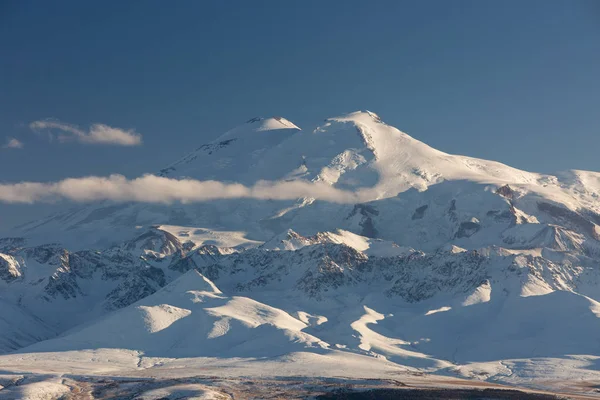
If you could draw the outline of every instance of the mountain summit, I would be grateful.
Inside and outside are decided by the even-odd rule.
[[[600,206],[597,201],[600,191],[600,173],[572,171],[554,176],[522,171],[497,162],[441,152],[387,124],[374,112],[360,111],[328,119],[314,130],[302,130],[284,117],[254,118],[207,143],[160,171],[159,175],[173,179],[187,178],[253,185],[259,181],[304,181],[325,183],[339,189],[361,192],[363,203],[355,205],[337,205],[306,198],[295,201],[260,201],[249,199],[234,199],[186,205],[116,204],[89,205],[74,211],[22,226],[20,233],[44,238],[49,233],[78,246],[123,238],[131,234],[131,227],[161,224],[195,226],[246,232],[255,239],[263,241],[290,228],[307,235],[342,228],[361,234],[388,240],[408,240],[407,245],[417,248],[432,249],[446,245],[448,241],[466,238],[467,226],[480,227],[495,212],[517,222],[538,222],[557,223],[566,219],[592,237],[599,236]],[[460,221],[451,221],[433,238],[429,226],[420,226],[432,218],[437,218],[455,213]],[[392,216],[406,221],[403,228],[384,220]],[[481,240],[477,245],[487,245],[490,240]],[[414,229],[427,232],[414,236]],[[462,230],[453,226],[464,223]],[[464,216],[458,217],[464,207]]]
[[[248,124],[253,124],[253,130],[258,132],[263,131],[285,129],[290,129],[299,130],[301,129],[288,120],[282,117],[276,116],[267,118],[257,117],[251,119],[246,122]]]

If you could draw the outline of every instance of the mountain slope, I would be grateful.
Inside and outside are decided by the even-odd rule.
[[[94,324],[75,331],[64,337],[47,341],[32,346],[26,351],[54,351],[97,348],[125,348],[141,351],[148,356],[189,357],[208,356],[231,357],[268,356],[281,354],[283,348],[287,352],[308,347],[327,348],[327,344],[310,335],[303,333],[302,329],[306,327],[305,323],[280,310],[244,297],[227,297],[207,279],[195,271],[190,271],[159,291],[133,305],[114,313]]]

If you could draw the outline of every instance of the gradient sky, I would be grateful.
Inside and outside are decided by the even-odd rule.
[[[122,173],[130,177],[160,169],[206,141],[255,116],[283,115],[304,129],[312,129],[325,118],[360,109],[374,110],[388,123],[443,151],[496,160],[524,169],[545,172],[574,168],[600,171],[600,2],[593,0],[379,1],[115,1],[99,2],[0,0],[0,147],[11,137],[24,143],[24,149],[0,148],[0,182],[45,181],[94,174]],[[142,133],[144,142],[139,148],[53,142],[27,128],[31,121],[54,118],[86,128],[97,122]],[[0,228],[46,212],[46,207],[0,205]]]

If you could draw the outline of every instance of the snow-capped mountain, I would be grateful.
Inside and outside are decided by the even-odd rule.
[[[91,205],[22,226],[17,232],[44,241],[49,235],[75,247],[106,246],[134,236],[131,228],[161,224],[202,227],[208,229],[245,232],[252,239],[264,241],[290,228],[305,235],[341,228],[368,236],[374,236],[419,248],[435,249],[454,239],[474,236],[475,246],[488,245],[480,231],[482,224],[537,222],[570,227],[591,237],[599,237],[600,207],[597,200],[600,192],[600,173],[571,171],[553,176],[521,171],[496,162],[443,153],[382,122],[373,112],[358,112],[328,120],[312,131],[304,131],[282,118],[254,119],[205,145],[159,172],[162,176],[252,184],[260,180],[301,180],[325,182],[337,188],[360,191],[365,202],[354,205],[338,205],[306,198],[295,201],[269,201],[246,199],[233,199],[185,205],[111,204]],[[402,224],[378,223],[401,218]],[[441,229],[431,229],[432,222]],[[448,221],[439,220],[445,214]]]
[[[313,181],[360,193],[365,202],[340,204],[308,198],[286,201],[231,199],[192,204],[157,205],[134,203],[92,204],[16,228],[14,238],[0,239],[0,351],[24,353],[81,351],[100,348],[127,349],[138,357],[271,357],[300,352],[338,357],[357,356],[384,359],[407,369],[513,383],[542,384],[543,370],[558,380],[578,375],[588,380],[599,379],[600,277],[600,172],[572,171],[551,175],[521,171],[496,162],[443,153],[388,125],[372,112],[358,112],[330,119],[314,130],[302,130],[284,118],[252,119],[159,171],[159,176],[251,184],[261,180]]]

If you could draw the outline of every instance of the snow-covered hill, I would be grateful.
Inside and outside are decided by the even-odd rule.
[[[252,119],[158,172],[164,177],[235,182],[250,185],[260,180],[308,180],[359,193],[364,203],[340,204],[309,198],[286,201],[231,199],[192,204],[157,205],[134,203],[92,204],[14,229],[15,237],[0,240],[0,351],[68,357],[86,357],[87,351],[104,348],[122,351],[123,365],[158,365],[174,358],[194,357],[193,366],[214,357],[239,360],[264,357],[264,364],[288,355],[329,377],[334,372],[322,370],[323,360],[363,360],[372,369],[374,357],[384,371],[391,365],[408,370],[511,383],[553,386],[550,381],[569,380],[576,375],[587,381],[600,380],[598,332],[600,325],[600,173],[576,171],[547,175],[521,171],[499,163],[443,153],[388,125],[372,112],[358,112],[330,119],[314,130],[301,130],[285,118]],[[4,355],[0,361],[14,364],[16,355]],[[301,371],[295,360],[287,371]]]

